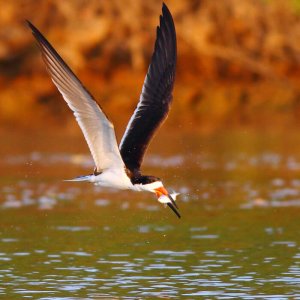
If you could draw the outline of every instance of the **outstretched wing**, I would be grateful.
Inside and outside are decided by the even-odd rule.
[[[176,34],[173,20],[170,12],[165,4],[163,4],[162,11],[162,16],[160,16],[160,25],[157,29],[157,35],[154,50],[151,61],[144,83],[139,102],[136,109],[127,126],[127,128],[120,144],[120,151],[126,167],[134,173],[139,172],[143,157],[148,145],[156,130],[162,122],[167,116],[172,98],[172,92],[174,83],[175,75],[177,51],[176,46]]]
[[[123,168],[124,164],[121,157],[118,147],[113,126],[91,94],[85,88],[80,81],[55,50],[37,28],[27,21],[31,29],[33,34],[36,39],[41,50],[43,59],[54,83],[73,112],[76,119],[84,135],[92,155],[98,171],[109,168]]]

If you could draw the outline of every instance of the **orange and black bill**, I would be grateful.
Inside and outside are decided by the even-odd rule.
[[[181,218],[181,216],[176,208],[177,207],[175,203],[175,202],[169,194],[168,196],[172,202],[168,202],[167,204],[177,216],[179,218]],[[175,206],[173,204],[174,202]]]
[[[158,198],[163,195],[167,196],[170,200],[172,202],[168,202],[167,204],[173,211],[177,216],[178,218],[182,218],[181,217],[178,211],[178,207],[175,201],[172,197],[164,187],[160,187],[156,189],[155,188],[155,192]]]

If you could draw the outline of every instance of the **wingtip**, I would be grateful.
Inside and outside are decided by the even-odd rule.
[[[162,4],[162,12],[163,16],[167,14],[170,15],[171,15],[170,11],[166,4],[165,3],[164,1]]]
[[[163,1],[162,8],[162,15],[160,17],[160,26],[163,26],[163,23],[165,23],[165,26],[169,27],[169,30],[172,31],[175,36],[176,36],[175,26],[174,22],[173,17],[169,9],[165,3]]]
[[[34,37],[38,40],[40,36],[42,36],[41,32],[28,20],[26,18],[25,22],[26,20],[27,25],[31,30]]]
[[[52,47],[40,31],[28,20],[26,20],[27,25],[31,30],[33,35],[38,43],[39,47],[40,46],[44,44],[48,44]]]
[[[27,26],[33,31],[35,30],[35,26],[27,19],[25,21]]]

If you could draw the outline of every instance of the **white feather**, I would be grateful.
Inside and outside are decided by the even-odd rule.
[[[42,50],[44,60],[48,70],[54,83],[62,95],[64,99],[72,111],[83,133],[90,150],[98,171],[113,168],[123,169],[125,167],[119,151],[116,139],[113,125],[107,118],[100,107],[67,65],[62,60],[57,54],[52,47],[43,40],[38,39]]]

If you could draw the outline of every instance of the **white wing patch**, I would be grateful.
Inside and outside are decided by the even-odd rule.
[[[103,112],[101,108],[75,75],[51,45],[37,29],[30,23],[28,23],[33,32],[33,34],[37,40],[42,53],[43,59],[51,76],[52,80],[62,95],[64,99],[72,111],[83,133],[90,150],[98,171],[113,168],[124,169],[124,164],[119,151],[115,135],[114,127]]]

